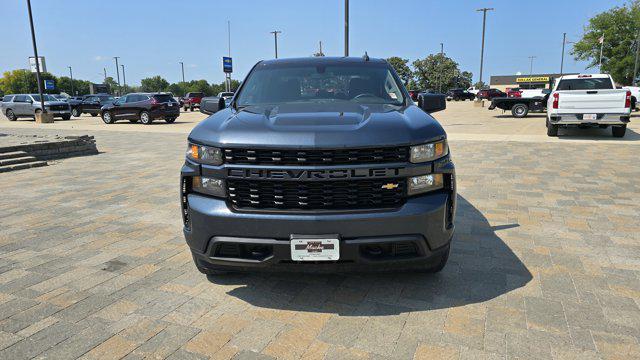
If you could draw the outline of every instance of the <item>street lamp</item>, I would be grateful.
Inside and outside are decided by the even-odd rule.
[[[345,13],[344,28],[344,56],[347,57],[349,56],[349,0],[345,0],[345,8],[344,15]]]
[[[181,65],[182,79],[183,84],[185,81],[184,68],[184,64],[183,62],[179,62],[179,64]]]
[[[487,11],[492,11],[495,9],[493,8],[483,8],[475,10],[478,11],[482,11],[483,13],[483,21],[482,38],[481,55],[480,66],[479,83],[482,83],[483,67],[484,49],[485,41],[486,21],[486,17]]]
[[[74,87],[72,71],[72,67],[70,66],[68,66],[70,74],[71,84],[71,94],[73,97],[74,93]]]
[[[41,77],[39,61],[34,27],[30,0],[27,0],[28,11],[31,33],[32,41],[34,52],[35,57],[36,71],[38,90],[40,98],[41,108],[42,113],[44,114],[47,112],[44,104],[44,99],[41,81]]]
[[[122,69],[123,80],[123,84],[125,88],[126,86],[126,81],[125,72],[125,68],[123,64],[120,65]]]
[[[530,59],[530,77],[532,77],[533,61],[533,60],[538,57],[536,56],[531,56],[527,57]]]
[[[120,83],[119,70],[118,59],[121,57],[116,56],[115,58],[114,56],[115,62],[117,75],[118,91],[119,95],[121,95],[120,93],[121,89],[120,88]]]
[[[275,57],[277,60],[278,56],[278,47],[277,38],[278,34],[282,33],[282,31],[278,31],[277,30],[270,32],[270,33],[274,34],[275,50]]]

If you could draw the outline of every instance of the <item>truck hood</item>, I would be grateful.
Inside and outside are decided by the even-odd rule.
[[[343,103],[320,103],[288,104],[246,107],[238,111],[229,107],[210,116],[193,129],[189,136],[189,140],[201,144],[222,147],[268,147],[291,148],[303,147],[314,148],[327,148],[413,145],[445,138],[446,134],[439,123],[416,106],[368,105],[347,102]]]
[[[45,101],[44,104],[45,106],[58,105],[68,105],[68,103],[64,101]]]

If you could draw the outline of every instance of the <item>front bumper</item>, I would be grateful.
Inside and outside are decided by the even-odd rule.
[[[238,212],[230,208],[224,200],[195,194],[188,195],[190,228],[183,228],[187,243],[200,267],[247,269],[264,268],[285,269],[300,266],[310,269],[315,265],[326,268],[331,265],[332,270],[339,271],[354,268],[366,270],[383,269],[390,267],[411,267],[427,263],[449,245],[454,229],[452,219],[455,206],[454,198],[450,192],[442,191],[437,193],[411,198],[400,209],[348,213],[314,214],[250,213]],[[340,261],[313,263],[291,261],[290,237],[295,234],[309,235],[338,234],[340,241]],[[380,245],[391,246],[413,244],[415,251],[398,257],[390,256],[377,257],[367,253],[368,245]],[[250,247],[266,247],[265,256],[220,256],[220,247],[231,245],[236,246],[240,245],[251,251]]]
[[[584,114],[570,113],[562,113],[560,114],[549,114],[549,123],[556,125],[624,125],[630,122],[630,113],[616,114],[596,114],[596,120],[587,120],[583,119]]]

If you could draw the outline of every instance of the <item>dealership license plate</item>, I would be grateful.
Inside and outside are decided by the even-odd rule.
[[[595,114],[584,114],[583,116],[583,120],[595,120],[597,119],[597,115]]]
[[[338,237],[334,235],[322,236],[299,236],[291,235],[291,258],[295,261],[334,261],[339,260],[339,241]]]

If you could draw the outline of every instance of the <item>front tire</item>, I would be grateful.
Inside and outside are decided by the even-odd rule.
[[[624,137],[624,136],[626,132],[626,125],[621,125],[623,126],[612,126],[612,133],[613,137],[620,138]]]
[[[140,120],[142,124],[147,125],[151,124],[152,123],[152,119],[150,117],[149,113],[146,111],[142,111],[140,114]]]
[[[558,136],[558,125],[552,124],[547,119],[547,135],[551,137],[555,137]]]
[[[102,115],[102,119],[105,124],[112,124],[114,121],[112,113],[109,111],[104,111]]]
[[[16,115],[15,114],[12,110],[7,110],[6,113],[6,117],[7,117],[9,121],[16,121],[17,119]]]
[[[64,120],[70,120],[71,116],[72,115],[63,115],[62,118]]]
[[[529,109],[527,105],[523,103],[518,103],[513,106],[511,110],[513,117],[518,118],[522,118],[526,117],[529,111]]]
[[[78,108],[73,108],[71,112],[71,115],[74,117],[80,117],[81,115],[81,113]]]
[[[167,118],[165,119],[166,123],[170,123],[168,124],[174,123],[176,119],[175,117],[170,117],[172,118]]]
[[[192,113],[194,110],[194,106],[192,105],[190,105],[189,109]]]

